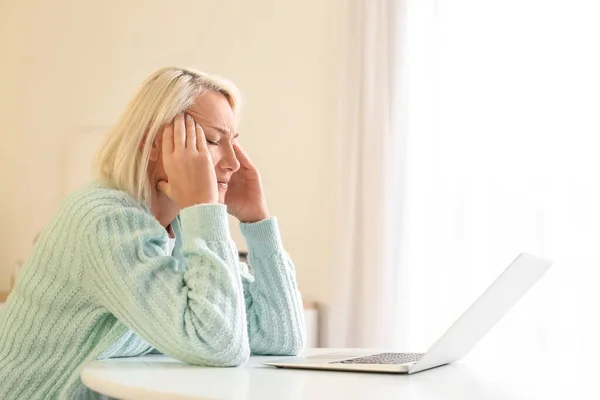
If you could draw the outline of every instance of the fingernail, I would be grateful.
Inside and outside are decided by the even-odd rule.
[[[189,121],[193,120],[192,119],[191,115],[187,114],[186,115],[186,119]]]

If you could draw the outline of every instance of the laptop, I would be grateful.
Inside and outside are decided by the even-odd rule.
[[[324,354],[312,357],[294,357],[263,363],[267,365],[282,368],[375,372],[410,374],[451,363],[465,356],[476,344],[523,296],[544,274],[552,263],[545,259],[522,252],[492,284],[426,353],[402,353],[390,352],[359,354]]]

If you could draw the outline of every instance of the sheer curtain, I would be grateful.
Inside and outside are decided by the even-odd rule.
[[[400,319],[389,317],[402,312],[401,270],[395,268],[394,260],[397,249],[398,226],[390,216],[398,213],[398,185],[401,175],[398,163],[402,158],[403,146],[398,145],[401,138],[396,132],[401,131],[402,114],[398,112],[402,103],[399,89],[402,85],[401,65],[403,2],[395,0],[346,0],[344,6],[343,55],[341,81],[341,137],[338,149],[341,155],[339,197],[336,204],[336,240],[334,244],[333,286],[326,345],[337,347],[399,347],[405,342],[404,334],[394,322]]]
[[[513,356],[521,352],[568,353],[598,351],[600,291],[596,290],[600,280],[600,146],[600,56],[596,42],[600,34],[600,7],[593,1],[552,2],[537,0],[511,0],[500,2],[473,0],[405,0],[392,29],[378,29],[380,36],[366,35],[364,27],[354,36],[346,36],[346,45],[356,53],[345,61],[353,75],[344,77],[346,91],[344,119],[344,129],[342,186],[346,202],[339,203],[339,236],[333,273],[334,287],[328,345],[373,346],[383,345],[425,351],[520,252],[533,253],[555,261],[549,272],[474,350],[471,356]],[[381,53],[361,53],[358,48],[377,39],[381,43],[396,43],[387,49],[389,59],[395,60],[393,71],[362,68],[382,64]],[[372,78],[374,73],[393,78],[391,94],[380,86],[386,81]],[[355,27],[370,21],[365,9],[352,19]]]
[[[406,38],[408,126],[403,134],[406,147],[404,201],[401,242],[402,254],[395,264],[406,280],[397,284],[408,288],[405,299],[409,313],[400,315],[410,348],[425,350],[521,251],[537,254],[555,261],[549,273],[484,340],[474,353],[503,352],[509,345],[512,355],[533,350],[565,353],[596,350],[600,326],[596,316],[600,298],[597,288],[600,276],[600,159],[597,155],[600,147],[600,53],[598,49],[600,6],[591,1],[554,2],[527,0],[497,2],[469,0],[409,0]]]

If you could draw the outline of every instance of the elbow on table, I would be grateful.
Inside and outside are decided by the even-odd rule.
[[[285,346],[283,346],[282,351],[280,355],[296,356],[303,352],[306,346],[306,334],[303,329],[295,333],[287,342]]]
[[[306,335],[303,329],[296,331],[291,331],[292,333],[279,338],[255,336],[251,343],[252,353],[258,355],[294,356],[298,355],[304,351],[306,344]]]
[[[247,342],[236,345],[232,345],[223,349],[214,349],[216,348],[203,349],[200,351],[186,351],[182,356],[177,358],[186,363],[194,365],[216,367],[236,367],[246,362],[250,355],[250,349]]]

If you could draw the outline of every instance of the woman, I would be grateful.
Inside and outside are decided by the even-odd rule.
[[[151,75],[136,94],[98,154],[99,180],[68,197],[39,239],[8,302],[0,314],[0,399],[93,398],[98,395],[84,387],[79,377],[82,367],[91,360],[142,355],[157,351],[191,364],[220,367],[241,365],[252,354],[296,355],[304,347],[303,314],[293,265],[283,249],[276,220],[269,216],[259,173],[237,141],[238,94],[234,86],[223,80],[189,69],[164,68]],[[252,274],[240,262],[228,229],[227,212],[238,219],[247,242]]]

